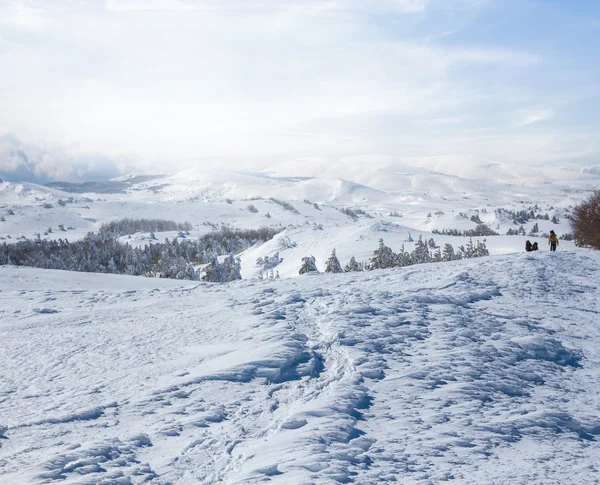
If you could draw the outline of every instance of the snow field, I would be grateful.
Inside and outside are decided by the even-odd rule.
[[[600,391],[597,384],[600,366],[600,258],[590,253],[565,251],[557,253],[521,254],[364,273],[312,276],[273,281],[244,280],[224,285],[0,267],[0,475],[3,483],[123,484],[254,483],[309,484],[437,483],[442,482],[515,484],[598,483],[600,456]]]

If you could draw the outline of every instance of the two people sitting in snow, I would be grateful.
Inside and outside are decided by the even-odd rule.
[[[532,244],[528,239],[526,242],[526,251],[529,252],[534,251],[538,251],[539,249],[538,244],[539,243],[535,242]]]

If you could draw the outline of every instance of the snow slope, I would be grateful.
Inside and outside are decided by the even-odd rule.
[[[223,285],[0,267],[0,482],[12,485],[38,483],[85,484],[171,484],[212,483],[245,484],[425,483],[568,484],[598,484],[600,456],[600,326],[600,257],[591,253],[563,251],[557,253],[521,254],[381,271],[263,281],[245,280]]]

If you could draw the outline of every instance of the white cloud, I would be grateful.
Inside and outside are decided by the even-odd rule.
[[[51,181],[61,181],[78,182],[90,180],[105,180],[134,169],[134,164],[126,160],[113,160],[103,155],[77,152],[77,150],[59,146],[49,146],[26,143],[11,133],[0,134],[0,178],[6,178],[24,181],[43,183]]]
[[[546,109],[539,110],[519,110],[516,114],[517,120],[516,127],[524,127],[540,122],[552,119],[553,115],[552,110]]]
[[[368,0],[241,0],[105,0],[105,7],[110,10],[219,10],[223,11],[240,10],[259,10],[266,11],[271,10],[294,9],[323,11],[334,10],[347,10],[368,9],[385,10],[410,13],[422,12],[427,7],[427,0],[379,0],[375,2]]]

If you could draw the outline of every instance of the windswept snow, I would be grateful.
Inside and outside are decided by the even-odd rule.
[[[2,483],[123,484],[152,483],[162,484],[221,483],[234,484],[437,483],[441,482],[515,484],[598,483],[600,420],[600,258],[586,252],[566,252],[502,256],[382,271],[261,281],[248,280],[222,285],[0,267],[0,475]]]

